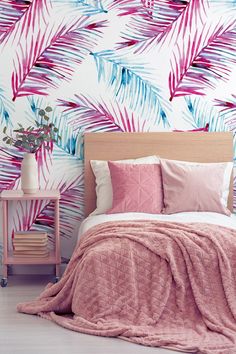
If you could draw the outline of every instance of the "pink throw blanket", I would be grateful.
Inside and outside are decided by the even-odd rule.
[[[95,335],[117,337],[145,345],[170,348],[190,352],[209,354],[236,354],[236,231],[218,226],[194,223],[188,224],[152,221],[121,221],[104,223],[89,230],[81,239],[61,280],[55,284],[49,284],[37,300],[17,306],[18,311],[41,316],[54,321],[64,327],[72,330]]]

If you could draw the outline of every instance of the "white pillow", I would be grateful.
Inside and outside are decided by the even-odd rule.
[[[112,190],[112,186],[110,172],[107,161],[101,160],[91,160],[90,162],[93,172],[95,176],[96,184],[96,193],[97,197],[96,204],[96,209],[89,215],[94,215],[103,214],[107,212],[112,206],[113,194]],[[129,164],[129,163],[138,164],[148,164],[159,163],[159,158],[155,155],[134,159],[119,160],[118,162]]]
[[[230,186],[231,177],[233,168],[233,162],[225,162],[225,168],[223,181],[222,191],[221,202],[223,205],[223,206],[227,207],[228,203],[229,190]],[[198,165],[210,165],[213,163],[205,163],[191,162],[176,160],[169,160],[172,161],[182,164],[195,166]]]

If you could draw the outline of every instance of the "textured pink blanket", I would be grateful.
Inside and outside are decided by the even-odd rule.
[[[236,231],[214,225],[192,223],[186,224],[151,221],[123,221],[121,222],[108,222],[95,227],[84,234],[61,280],[55,284],[49,284],[39,298],[32,302],[18,305],[18,311],[30,314],[38,314],[72,330],[96,335],[118,337],[145,345],[170,348],[189,352],[209,354],[236,354]]]

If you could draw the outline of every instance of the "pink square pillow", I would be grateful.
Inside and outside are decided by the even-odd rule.
[[[157,213],[161,213],[163,206],[163,197],[162,182],[160,164],[141,164],[137,165],[131,164],[125,164],[108,161],[111,178],[113,193],[113,199],[112,208],[108,210],[108,214],[116,213],[131,212]]]
[[[230,215],[230,212],[224,204],[222,196],[223,194],[223,184],[225,172],[228,163],[190,163],[171,160],[162,159],[160,160],[163,184],[164,198],[164,206],[163,213],[169,214],[181,212],[191,212],[196,211],[215,212]]]

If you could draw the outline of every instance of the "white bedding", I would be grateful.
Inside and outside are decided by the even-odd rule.
[[[106,214],[96,215],[87,217],[81,224],[80,226],[78,238],[85,232],[92,227],[99,224],[107,221],[130,220],[138,220],[142,219],[151,220],[172,221],[179,222],[196,222],[207,223],[224,226],[230,228],[236,229],[236,214],[231,214],[231,216],[228,216],[221,214],[209,212],[184,212],[182,213],[173,214],[169,215],[158,214],[136,213],[128,213]]]

